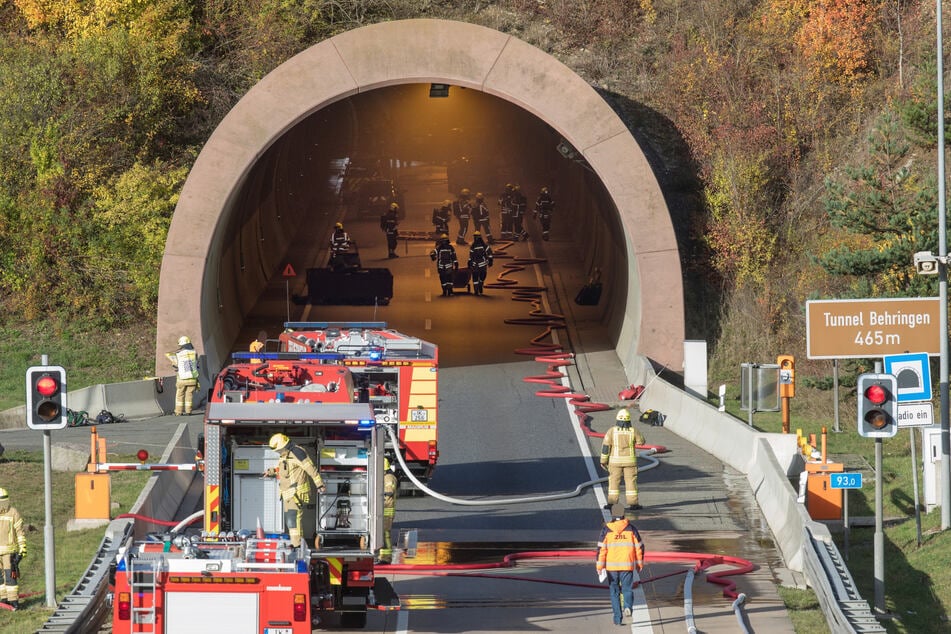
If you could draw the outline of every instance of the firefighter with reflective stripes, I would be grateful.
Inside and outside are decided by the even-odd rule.
[[[388,258],[392,259],[399,257],[396,252],[398,236],[399,215],[398,217],[399,205],[395,202],[390,204],[389,208],[381,217],[380,222],[380,226],[386,236],[388,251]]]
[[[452,203],[448,198],[443,202],[442,207],[434,208],[432,214],[432,223],[437,234],[449,234],[449,223],[451,216],[451,207]]]
[[[457,199],[452,205],[452,210],[458,221],[459,225],[456,241],[456,245],[467,245],[466,237],[468,230],[472,207],[471,203],[469,199],[471,194],[469,188],[463,188],[460,192]]]
[[[459,268],[457,255],[453,246],[451,245],[447,234],[442,234],[436,244],[430,255],[432,261],[436,263],[438,273],[442,289],[442,296],[453,296],[453,277],[455,272]]]
[[[385,472],[383,480],[383,518],[384,546],[380,550],[380,562],[389,563],[392,561],[392,537],[391,533],[393,524],[395,519],[396,499],[398,492],[398,478],[393,467],[388,458],[384,458],[384,468]]]
[[[476,231],[473,235],[473,242],[469,250],[468,265],[470,271],[473,287],[473,291],[475,295],[482,295],[488,268],[492,266],[494,258],[491,247],[486,244],[482,237],[480,232]]]
[[[596,568],[600,579],[609,581],[611,602],[615,625],[621,625],[623,620],[621,604],[621,599],[623,594],[624,615],[630,616],[633,603],[633,584],[640,579],[638,574],[643,568],[645,551],[643,542],[636,528],[626,519],[623,506],[616,504],[611,507],[611,519],[602,530],[598,542],[598,556]]]
[[[520,185],[515,184],[511,195],[512,215],[513,239],[517,241],[522,240],[524,241],[528,239],[528,234],[523,225],[524,217],[526,213],[528,203],[525,196],[521,191]]]
[[[508,183],[500,196],[498,201],[500,209],[501,237],[502,240],[511,240],[513,237],[513,200],[514,184]]]
[[[609,472],[607,503],[603,508],[608,509],[620,499],[620,483],[623,476],[625,487],[625,497],[629,510],[637,510],[642,508],[638,501],[637,479],[638,475],[636,446],[645,444],[643,436],[632,427],[630,411],[622,408],[616,415],[616,425],[606,432],[603,439],[600,460],[601,466]]]
[[[550,232],[551,220],[555,204],[549,192],[549,187],[542,187],[535,203],[534,217],[540,220],[542,231],[542,236],[543,240],[548,241],[550,237]]]
[[[176,398],[174,408],[174,415],[179,416],[192,414],[194,395],[197,391],[199,382],[198,357],[189,337],[182,335],[178,341],[179,349],[175,352],[167,353],[166,357],[176,369]]]
[[[269,445],[279,456],[278,466],[267,470],[265,476],[278,478],[279,489],[284,509],[284,521],[293,547],[300,547],[303,535],[310,539],[316,534],[316,497],[313,489],[322,494],[326,489],[322,479],[316,468],[312,458],[305,448],[293,443],[284,433],[277,433],[270,438]]]
[[[479,191],[475,197],[475,202],[473,206],[473,216],[474,228],[483,234],[487,243],[492,244],[494,240],[491,234],[490,221],[490,212],[487,204],[485,203],[484,194]]]
[[[330,239],[330,256],[328,264],[329,268],[336,270],[344,269],[346,265],[342,256],[350,251],[352,241],[349,233],[345,231],[342,222],[337,222]]]
[[[19,568],[19,563],[25,556],[27,552],[26,536],[24,531],[22,518],[16,509],[11,504],[7,490],[0,487],[0,564],[2,564],[2,580],[3,584],[0,588],[0,602],[15,610],[19,609],[19,592],[18,588]]]

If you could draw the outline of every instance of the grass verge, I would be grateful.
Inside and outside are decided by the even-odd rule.
[[[28,555],[21,564],[21,576],[19,588],[21,609],[16,612],[0,609],[0,631],[11,634],[25,634],[34,632],[44,624],[53,610],[46,607],[46,595],[44,534],[45,514],[43,464],[42,452],[15,451],[6,453],[0,459],[0,485],[9,491],[12,503],[22,515],[27,533]],[[75,509],[75,473],[52,472],[53,498],[52,502],[55,554],[55,591],[57,604],[70,592],[87,568],[103,537],[104,528],[66,532],[67,521],[73,517]],[[111,477],[112,516],[127,512],[138,497],[149,476],[149,472],[129,471],[113,473]],[[133,456],[118,456],[117,461],[136,462]]]

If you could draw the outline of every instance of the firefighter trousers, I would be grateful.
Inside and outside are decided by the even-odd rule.
[[[12,554],[4,554],[0,556],[0,566],[2,566],[2,571],[0,571],[0,582],[3,582],[0,586],[0,601],[12,604],[16,604],[19,600],[18,587],[18,579],[14,577],[11,558]]]
[[[636,464],[623,466],[615,465],[609,465],[608,470],[609,474],[607,500],[608,504],[613,504],[618,502],[620,497],[620,484],[623,477],[624,482],[626,506],[631,506],[638,503],[638,496],[637,481],[638,469]]]

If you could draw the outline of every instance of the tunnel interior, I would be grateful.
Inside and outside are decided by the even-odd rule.
[[[553,226],[553,239],[572,241],[573,264],[593,276],[596,269],[607,272],[603,298],[594,317],[616,338],[622,316],[608,307],[625,305],[628,286],[625,240],[616,208],[598,176],[573,148],[548,124],[520,107],[479,90],[450,85],[446,97],[430,97],[431,84],[407,83],[356,93],[310,113],[276,139],[251,166],[220,219],[215,240],[221,254],[207,260],[205,292],[214,289],[214,301],[203,302],[204,318],[220,325],[220,338],[235,350],[243,349],[250,333],[269,320],[273,326],[283,321],[284,311],[269,315],[261,296],[286,265],[289,251],[310,247],[314,258],[305,266],[321,266],[316,258],[337,220],[354,218],[357,212],[350,198],[364,179],[392,179],[403,203],[401,228],[430,229],[430,212],[446,198],[454,198],[463,187],[483,193],[498,227],[498,196],[507,183],[519,184],[531,208],[541,186],[549,186],[557,205],[557,221]],[[428,166],[436,176],[433,189],[424,192],[408,191],[400,177],[411,166]],[[226,315],[241,315],[241,320],[225,319]]]

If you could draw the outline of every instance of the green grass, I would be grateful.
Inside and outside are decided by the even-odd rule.
[[[27,533],[28,556],[21,564],[20,597],[21,609],[15,613],[0,609],[0,631],[12,634],[35,632],[48,618],[53,610],[46,607],[44,528],[45,523],[43,461],[42,453],[15,451],[5,453],[0,460],[0,482],[10,493],[12,503],[22,515]],[[56,579],[55,590],[57,604],[70,592],[87,568],[104,535],[104,528],[66,532],[67,521],[73,517],[75,506],[75,473],[52,472],[53,500],[53,517]],[[113,473],[111,477],[112,516],[128,511],[151,474],[147,472],[130,471]],[[113,459],[124,462],[135,461],[132,456],[120,456]]]
[[[951,531],[940,531],[940,507],[929,513],[921,512],[922,544],[918,545],[913,496],[913,482],[909,431],[902,429],[895,437],[883,440],[883,514],[886,521],[884,528],[885,608],[894,617],[882,622],[889,633],[951,632],[947,616],[951,598]],[[835,462],[843,462],[848,470],[863,470],[863,489],[848,491],[849,517],[874,517],[875,495],[875,440],[859,436],[856,431],[856,407],[854,394],[843,399],[839,409],[840,433],[834,433],[832,391],[797,388],[797,397],[791,400],[790,432],[794,434],[798,428],[807,436],[813,432],[820,441],[822,428],[827,427],[827,458]],[[852,527],[850,534],[848,567],[864,599],[874,607],[874,527]],[[781,594],[789,609],[797,632],[805,634],[818,631],[817,620],[825,621],[813,592],[783,589]],[[754,428],[768,432],[782,432],[782,422],[779,412],[756,412],[753,417]],[[921,434],[916,431],[915,438],[918,467],[919,497],[923,486],[921,467]],[[748,420],[748,413],[739,409],[738,401],[727,402],[728,411],[744,422]],[[842,532],[831,526],[839,549],[845,556]],[[850,390],[843,388],[841,393],[849,394]]]
[[[128,381],[152,375],[154,368],[154,326],[137,326],[115,331],[105,332],[87,325],[81,319],[74,323],[53,324],[41,322],[6,324],[0,323],[0,375],[0,411],[25,404],[25,374],[28,367],[41,364],[41,356],[46,353],[49,365],[60,365],[66,369],[68,390],[96,384]]]

